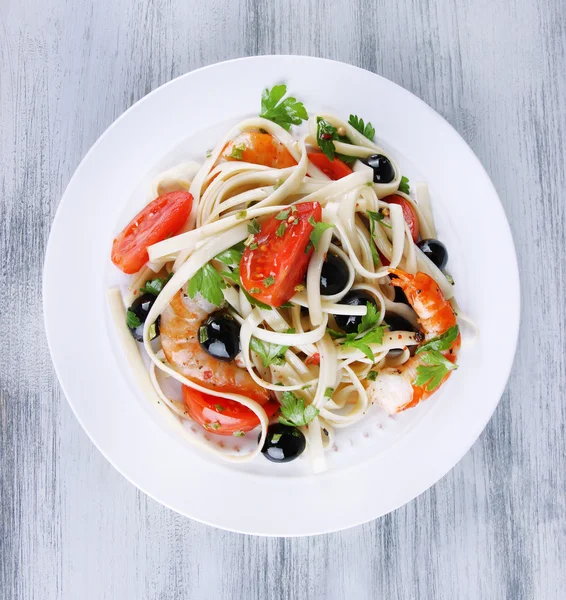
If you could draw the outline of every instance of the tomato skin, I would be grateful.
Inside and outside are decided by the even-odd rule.
[[[320,364],[320,354],[318,353],[314,353],[305,360],[305,364],[308,365],[314,365],[319,366]]]
[[[219,435],[231,436],[236,432],[241,431],[245,432],[253,430],[260,424],[258,417],[248,408],[234,401],[204,393],[187,386],[183,386],[183,399],[191,418],[207,431]],[[279,404],[275,399],[271,399],[262,405],[269,419],[279,410]]]
[[[113,263],[126,274],[133,274],[139,271],[149,259],[147,248],[152,245],[159,242],[176,233],[183,227],[191,211],[193,197],[190,193],[182,191],[173,191],[158,197],[141,210],[113,241],[111,257]]]
[[[294,295],[296,286],[304,280],[310,257],[313,251],[312,247],[305,253],[313,227],[308,221],[312,217],[318,223],[322,219],[322,208],[318,202],[309,202],[296,205],[296,212],[289,212],[288,220],[282,221],[273,216],[262,225],[260,232],[253,238],[258,247],[253,250],[249,247],[244,251],[240,265],[241,280],[244,287],[251,296],[272,307],[278,307],[285,303]],[[278,236],[276,230],[285,222],[286,228],[282,236]],[[267,286],[264,280],[273,276],[274,282]]]
[[[338,180],[352,173],[352,169],[347,164],[335,157],[332,162],[323,152],[314,152],[312,153],[308,153],[308,157],[311,163],[314,165],[332,180]]]
[[[269,133],[265,133],[254,131],[250,131],[241,134],[233,140],[227,143],[223,151],[222,156],[225,160],[231,161],[238,160],[245,162],[262,165],[273,168],[284,168],[294,166],[298,163],[289,152],[283,143]],[[235,158],[232,154],[237,147],[241,153],[241,158]]]
[[[415,211],[411,204],[404,198],[398,195],[392,195],[384,198],[383,201],[392,204],[400,205],[402,209],[404,218],[409,227],[413,240],[416,244],[419,238],[419,230],[418,219]]]

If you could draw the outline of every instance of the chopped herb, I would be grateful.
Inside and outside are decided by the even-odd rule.
[[[199,341],[200,343],[204,343],[209,339],[207,327],[202,325],[199,329]]]
[[[245,210],[243,210],[236,213],[236,219],[239,220],[243,220],[247,218],[247,211]]]
[[[147,281],[141,289],[140,287],[140,292],[144,294],[147,293],[158,296],[159,294],[173,275],[173,272],[167,276],[163,278],[158,278]]]
[[[252,294],[257,294],[261,293],[261,289],[256,287],[252,288],[248,291]]]
[[[444,273],[445,276],[448,282],[452,285],[456,284],[455,283],[453,278],[450,274],[446,273]]]
[[[274,444],[278,443],[280,440],[283,434],[279,433],[280,434],[275,434],[271,436],[271,443]]]
[[[220,423],[216,422],[212,422],[208,423],[205,423],[205,428],[209,429],[216,430],[220,428]]]
[[[403,193],[408,194],[410,193],[410,189],[409,180],[407,177],[403,176],[402,175],[398,190]]]
[[[448,350],[459,334],[459,329],[458,325],[455,325],[439,336],[429,341],[418,348],[415,354],[419,354],[423,352],[434,351],[440,352]]]
[[[280,211],[275,217],[276,220],[280,220],[282,221],[286,220],[289,216],[290,212],[290,210],[283,210],[285,211]]]
[[[372,370],[373,371],[369,371],[366,377],[367,379],[371,381],[375,381],[378,375],[378,373],[377,372]]]
[[[257,353],[261,360],[264,367],[268,367],[273,364],[276,365],[280,365],[284,364],[284,356],[289,347],[265,342],[254,337],[252,337],[250,341],[250,346],[253,351]]]
[[[242,143],[237,145],[233,146],[232,150],[229,156],[229,157],[237,160],[241,160],[243,156],[243,152],[246,148],[245,144],[243,143]]]
[[[274,192],[276,190],[283,185],[284,181],[285,180],[279,179],[274,183],[273,188]]]
[[[249,245],[250,250],[254,250],[258,248],[258,244],[254,242]]]
[[[308,254],[311,250],[313,247],[312,241],[309,241],[309,242],[306,247],[304,251],[305,254]]]
[[[253,218],[247,227],[249,233],[252,234],[256,234],[260,232],[260,226],[256,218]]]
[[[194,275],[189,282],[187,290],[188,295],[193,299],[198,292],[204,299],[217,306],[220,306],[224,300],[224,296],[221,290],[226,288],[226,284],[219,273],[214,268],[209,262],[200,269]]]
[[[240,430],[241,431],[237,431],[233,432],[233,436],[237,437],[241,437],[245,435],[245,432]]]
[[[427,391],[431,391],[438,387],[442,382],[444,378],[449,372],[458,368],[458,366],[450,361],[437,350],[431,350],[420,353],[421,360],[429,366],[419,365],[416,370],[417,375],[412,384],[416,386],[426,386]]]
[[[324,397],[331,398],[334,392],[334,388],[332,387],[327,387],[324,394]]]
[[[302,385],[301,390],[306,390],[311,388],[312,386],[311,384],[307,384],[303,386]]]
[[[313,226],[313,230],[310,235],[310,239],[316,251],[320,242],[322,236],[325,231],[330,228],[335,226],[332,224],[321,222],[316,222],[311,214],[308,220],[308,223]]]
[[[298,211],[297,207],[294,205],[292,205],[291,208],[291,213],[294,214]]]
[[[298,427],[307,425],[311,421],[318,415],[319,410],[310,404],[305,407],[304,400],[291,392],[283,392],[280,402],[281,402],[281,410],[282,416],[279,417],[279,422],[283,424]]]
[[[157,331],[155,322],[150,325],[148,332],[149,334],[149,339],[152,340],[157,336]]]
[[[279,226],[276,231],[276,235],[279,237],[283,237],[287,227],[287,224],[284,222],[282,222]]]
[[[132,311],[128,309],[126,315],[126,322],[127,326],[131,329],[135,329],[140,326],[141,326],[142,323],[138,316]]]
[[[292,125],[300,125],[302,121],[308,119],[308,114],[303,104],[299,102],[293,97],[288,97],[282,101],[283,97],[287,93],[287,89],[286,85],[282,84],[274,86],[271,90],[267,89],[262,92],[260,117],[273,121],[288,131]]]
[[[225,407],[219,404],[215,404],[214,406],[217,411],[219,412],[223,412],[225,409]]]
[[[374,139],[375,134],[375,130],[371,123],[369,122],[365,125],[364,120],[355,115],[350,115],[348,123],[364,136],[371,141]]]
[[[271,286],[275,282],[275,278],[272,276],[270,276],[264,279],[264,286],[267,287]]]
[[[206,158],[210,158],[212,155],[212,150],[210,149],[206,151]]]
[[[297,292],[301,292],[305,290],[305,288],[304,284],[299,284],[295,286],[294,291]]]
[[[292,223],[294,224],[292,225],[298,225],[299,223],[299,219],[297,218],[295,218]]]

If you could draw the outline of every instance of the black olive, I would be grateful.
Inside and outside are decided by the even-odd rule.
[[[306,442],[304,435],[300,430],[294,427],[277,423],[269,426],[265,442],[261,451],[266,458],[274,462],[288,462],[294,460],[305,450]]]
[[[365,306],[368,302],[375,305],[375,301],[374,298],[364,291],[358,290],[354,290],[347,293],[339,303],[354,306]],[[353,333],[358,331],[358,326],[361,324],[362,316],[344,315],[335,315],[335,319],[336,323],[341,329],[347,333]]]
[[[385,322],[388,326],[391,331],[405,331],[416,332],[419,330],[411,324],[408,320],[394,313],[387,313],[385,316]]]
[[[240,326],[236,320],[226,313],[218,312],[211,315],[201,326],[199,330],[199,341],[202,348],[210,355],[222,361],[232,361],[240,351]]]
[[[444,244],[438,240],[433,238],[430,238],[419,241],[417,245],[426,256],[440,269],[444,269],[448,261],[448,253]]]
[[[322,266],[320,286],[320,291],[321,295],[330,296],[338,293],[344,290],[349,280],[349,271],[344,261],[334,254],[328,254],[325,261]]]
[[[386,156],[379,154],[375,154],[361,161],[373,169],[373,181],[376,183],[389,183],[395,179],[395,171],[391,162]]]
[[[128,319],[128,325],[133,338],[140,342],[143,342],[143,334],[144,324],[149,313],[156,299],[156,296],[152,294],[146,293],[135,299],[128,311],[128,313],[132,313],[140,322],[139,326],[135,327],[131,327]],[[156,338],[159,334],[159,317],[155,323],[155,331],[154,335],[151,335],[150,339]]]

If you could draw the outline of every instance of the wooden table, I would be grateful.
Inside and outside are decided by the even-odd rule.
[[[0,340],[0,599],[110,599],[377,599],[559,599],[566,595],[565,303],[565,256],[566,12],[563,0],[476,0],[425,0],[325,2],[318,0],[144,0],[4,0],[0,7]],[[110,123],[138,99],[174,77],[195,68],[228,58],[266,53],[302,53],[338,59],[375,71],[409,89],[436,109],[462,134],[485,166],[499,192],[513,230],[522,275],[522,325],[518,353],[509,385],[493,418],[475,446],[449,475],[418,499],[382,519],[342,533],[303,539],[265,539],[223,532],[181,517],[146,497],[114,471],[86,437],[63,397],[53,371],[43,331],[41,300],[42,263],[50,225],[63,190],[85,152]],[[497,242],[478,235],[477,244],[492,244],[493,260],[485,269],[498,269]],[[88,345],[90,321],[75,324]]]

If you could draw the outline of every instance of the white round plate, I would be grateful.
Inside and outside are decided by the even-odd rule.
[[[159,502],[193,519],[229,530],[264,535],[292,536],[331,532],[366,522],[396,509],[430,487],[459,461],[486,425],[504,389],[512,365],[519,326],[519,284],[516,257],[508,224],[493,186],[477,158],[455,130],[418,98],[386,79],[347,64],[301,56],[264,56],[219,63],[187,74],[157,89],[128,110],[101,136],[79,166],[60,204],[49,239],[44,272],[44,311],[47,336],[55,368],[65,394],[80,423],[102,453],[130,481]],[[479,327],[479,339],[461,349],[460,368],[434,398],[392,420],[375,411],[355,429],[341,431],[335,450],[329,453],[329,471],[312,476],[307,459],[278,466],[260,456],[244,466],[231,466],[206,456],[182,440],[152,406],[147,406],[128,368],[109,319],[106,291],[115,275],[109,259],[112,238],[145,201],[152,175],[185,159],[201,159],[233,122],[258,113],[262,89],[284,81],[290,93],[303,101],[309,112],[330,111],[345,118],[354,113],[374,123],[378,140],[392,153],[412,182],[428,180],[440,236],[450,251],[449,268],[456,282],[456,296],[462,309]]]

